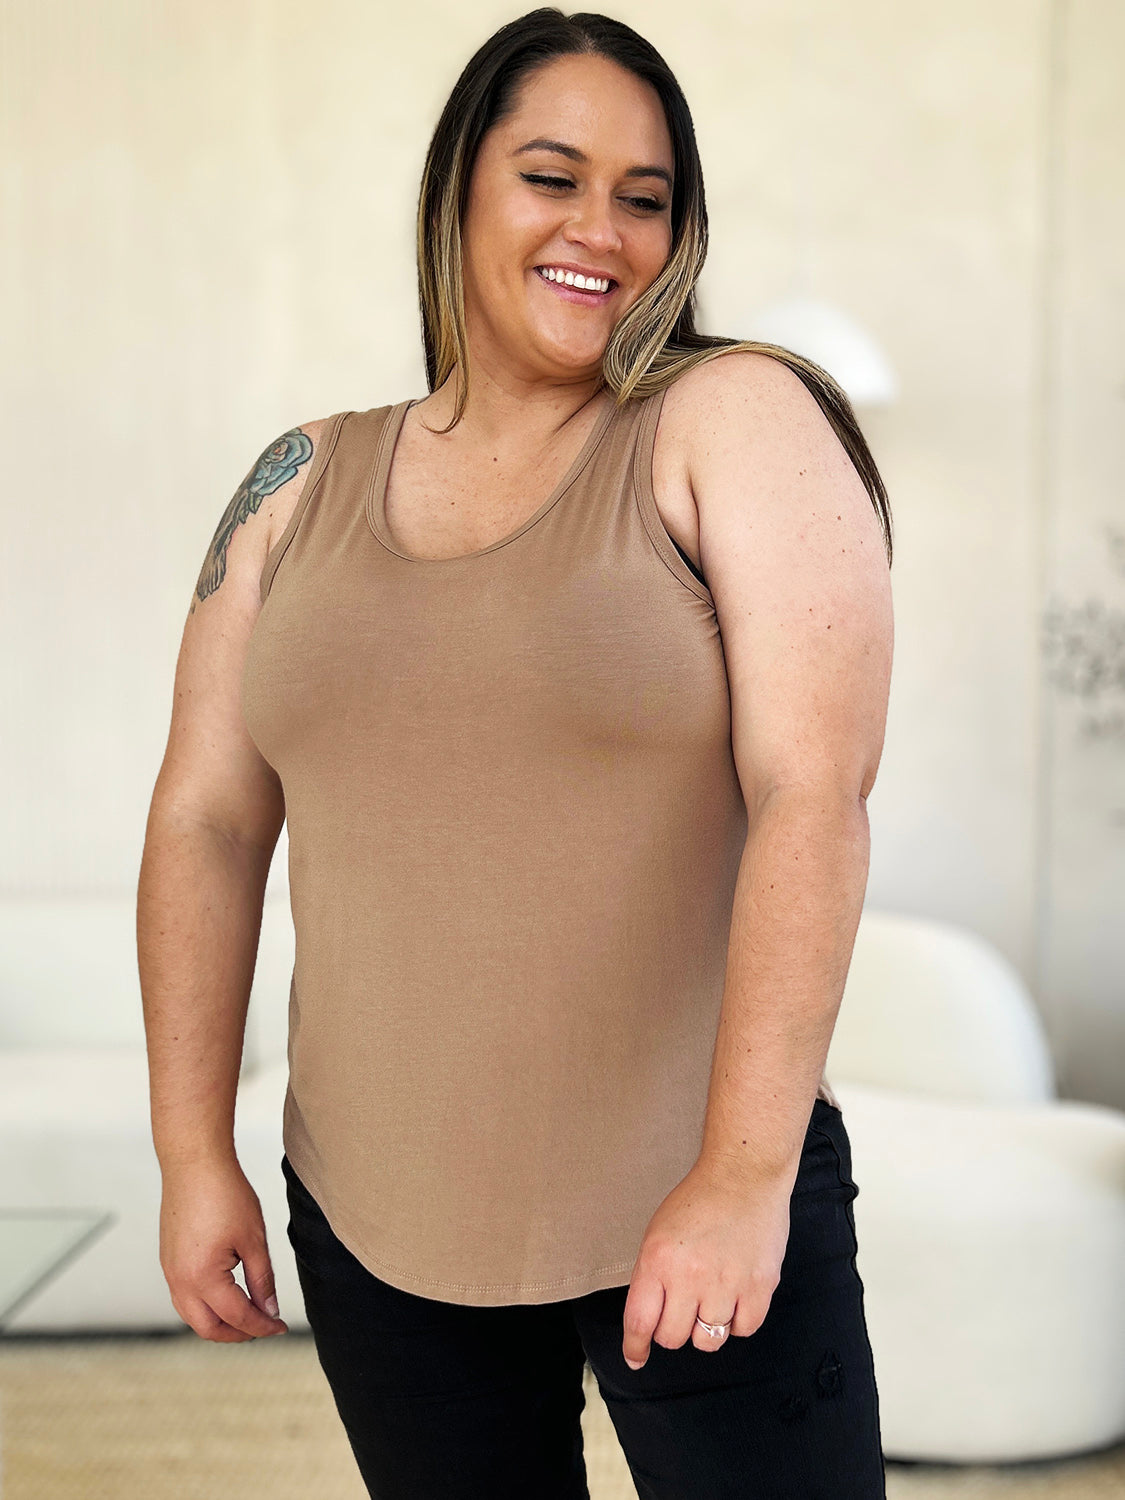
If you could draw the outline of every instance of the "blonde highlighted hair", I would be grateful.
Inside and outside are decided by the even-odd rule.
[[[889,566],[893,554],[892,521],[886,490],[847,395],[826,371],[804,356],[770,343],[699,334],[695,328],[695,290],[707,253],[708,223],[702,172],[690,111],[675,76],[653,46],[624,23],[596,13],[565,14],[557,8],[543,6],[503,26],[481,46],[465,66],[442,111],[426,155],[419,196],[417,220],[418,287],[428,387],[432,393],[457,369],[463,372],[450,429],[463,417],[468,391],[468,354],[464,312],[462,230],[472,171],[481,142],[489,130],[517,109],[522,85],[540,67],[561,56],[592,53],[609,59],[651,85],[661,98],[673,146],[672,243],[667,263],[641,297],[625,311],[609,338],[602,360],[602,379],[620,404],[660,392],[694,366],[733,350],[768,354],[792,370],[816,399],[864,483],[879,519]]]

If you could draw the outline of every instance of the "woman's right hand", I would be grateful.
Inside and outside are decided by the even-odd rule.
[[[287,1332],[289,1326],[266,1305],[276,1311],[275,1286],[259,1199],[235,1158],[163,1166],[163,1188],[160,1218],[160,1262],[176,1313],[201,1337],[216,1342],[235,1342]],[[237,1282],[232,1271],[241,1262],[250,1297]]]

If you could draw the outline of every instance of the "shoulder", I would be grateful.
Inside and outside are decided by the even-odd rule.
[[[788,363],[777,355],[757,350],[734,348],[724,349],[693,366],[669,387],[684,401],[700,401],[728,391],[758,391],[773,388],[779,390],[806,391],[804,383]]]
[[[753,490],[762,502],[777,476],[806,476],[811,482],[803,487],[811,494],[819,483],[835,492],[845,487],[861,510],[874,511],[865,487],[827,411],[827,391],[818,395],[795,369],[774,354],[734,349],[697,364],[676,380],[666,393],[669,447],[675,449],[702,521],[704,507],[722,508],[743,503],[753,480]]]
[[[727,432],[752,434],[759,443],[773,437],[785,440],[799,434],[819,434],[821,441],[836,437],[816,397],[793,368],[775,355],[749,350],[732,350],[712,357],[690,368],[668,388],[662,408],[661,424],[680,435],[686,462],[704,458],[716,438]]]
[[[878,513],[865,482],[829,416],[830,391],[810,375],[812,390],[798,371],[773,354],[736,349],[695,366],[668,388],[681,446],[681,461],[698,517],[701,558],[718,607],[724,597],[733,611],[748,605],[748,591],[760,597],[780,579],[807,589],[838,587],[842,596],[855,587],[878,586],[887,564]]]
[[[300,499],[317,454],[338,414],[303,422],[289,429],[264,450],[255,467],[255,479],[260,487],[267,510],[268,550],[272,548],[285,529]]]
[[[817,399],[792,367],[774,355],[750,350],[732,350],[707,358],[676,378],[663,394],[656,440],[656,466],[694,501],[697,509],[708,488],[726,487],[732,471],[763,463],[763,459],[833,453],[844,458],[843,448]]]

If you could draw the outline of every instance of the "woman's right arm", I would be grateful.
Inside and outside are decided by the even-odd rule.
[[[238,1166],[234,1150],[234,1107],[267,875],[285,815],[283,791],[274,769],[261,757],[242,720],[240,686],[246,648],[260,609],[259,584],[264,563],[299,500],[327,418],[293,429],[262,452],[223,513],[202,565],[185,624],[176,668],[169,738],[152,797],[138,882],[137,947],[148,1060],[153,1140],[162,1175],[160,1259],[176,1311],[201,1337],[228,1343],[285,1331],[286,1325],[266,1308],[274,1287],[259,1200]],[[239,1287],[232,1270],[241,1260],[251,1299]]]

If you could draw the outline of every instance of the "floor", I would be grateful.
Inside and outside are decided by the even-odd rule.
[[[246,1344],[216,1346],[186,1331],[157,1337],[0,1338],[0,1492],[6,1500],[239,1500],[251,1493],[265,1500],[362,1500],[366,1497],[308,1334],[300,1332]],[[1082,1459],[990,1469],[887,1463],[890,1500],[1125,1500],[1124,1446]],[[637,1500],[635,1491],[604,1406],[587,1369],[587,1405],[583,1420],[591,1500]]]

